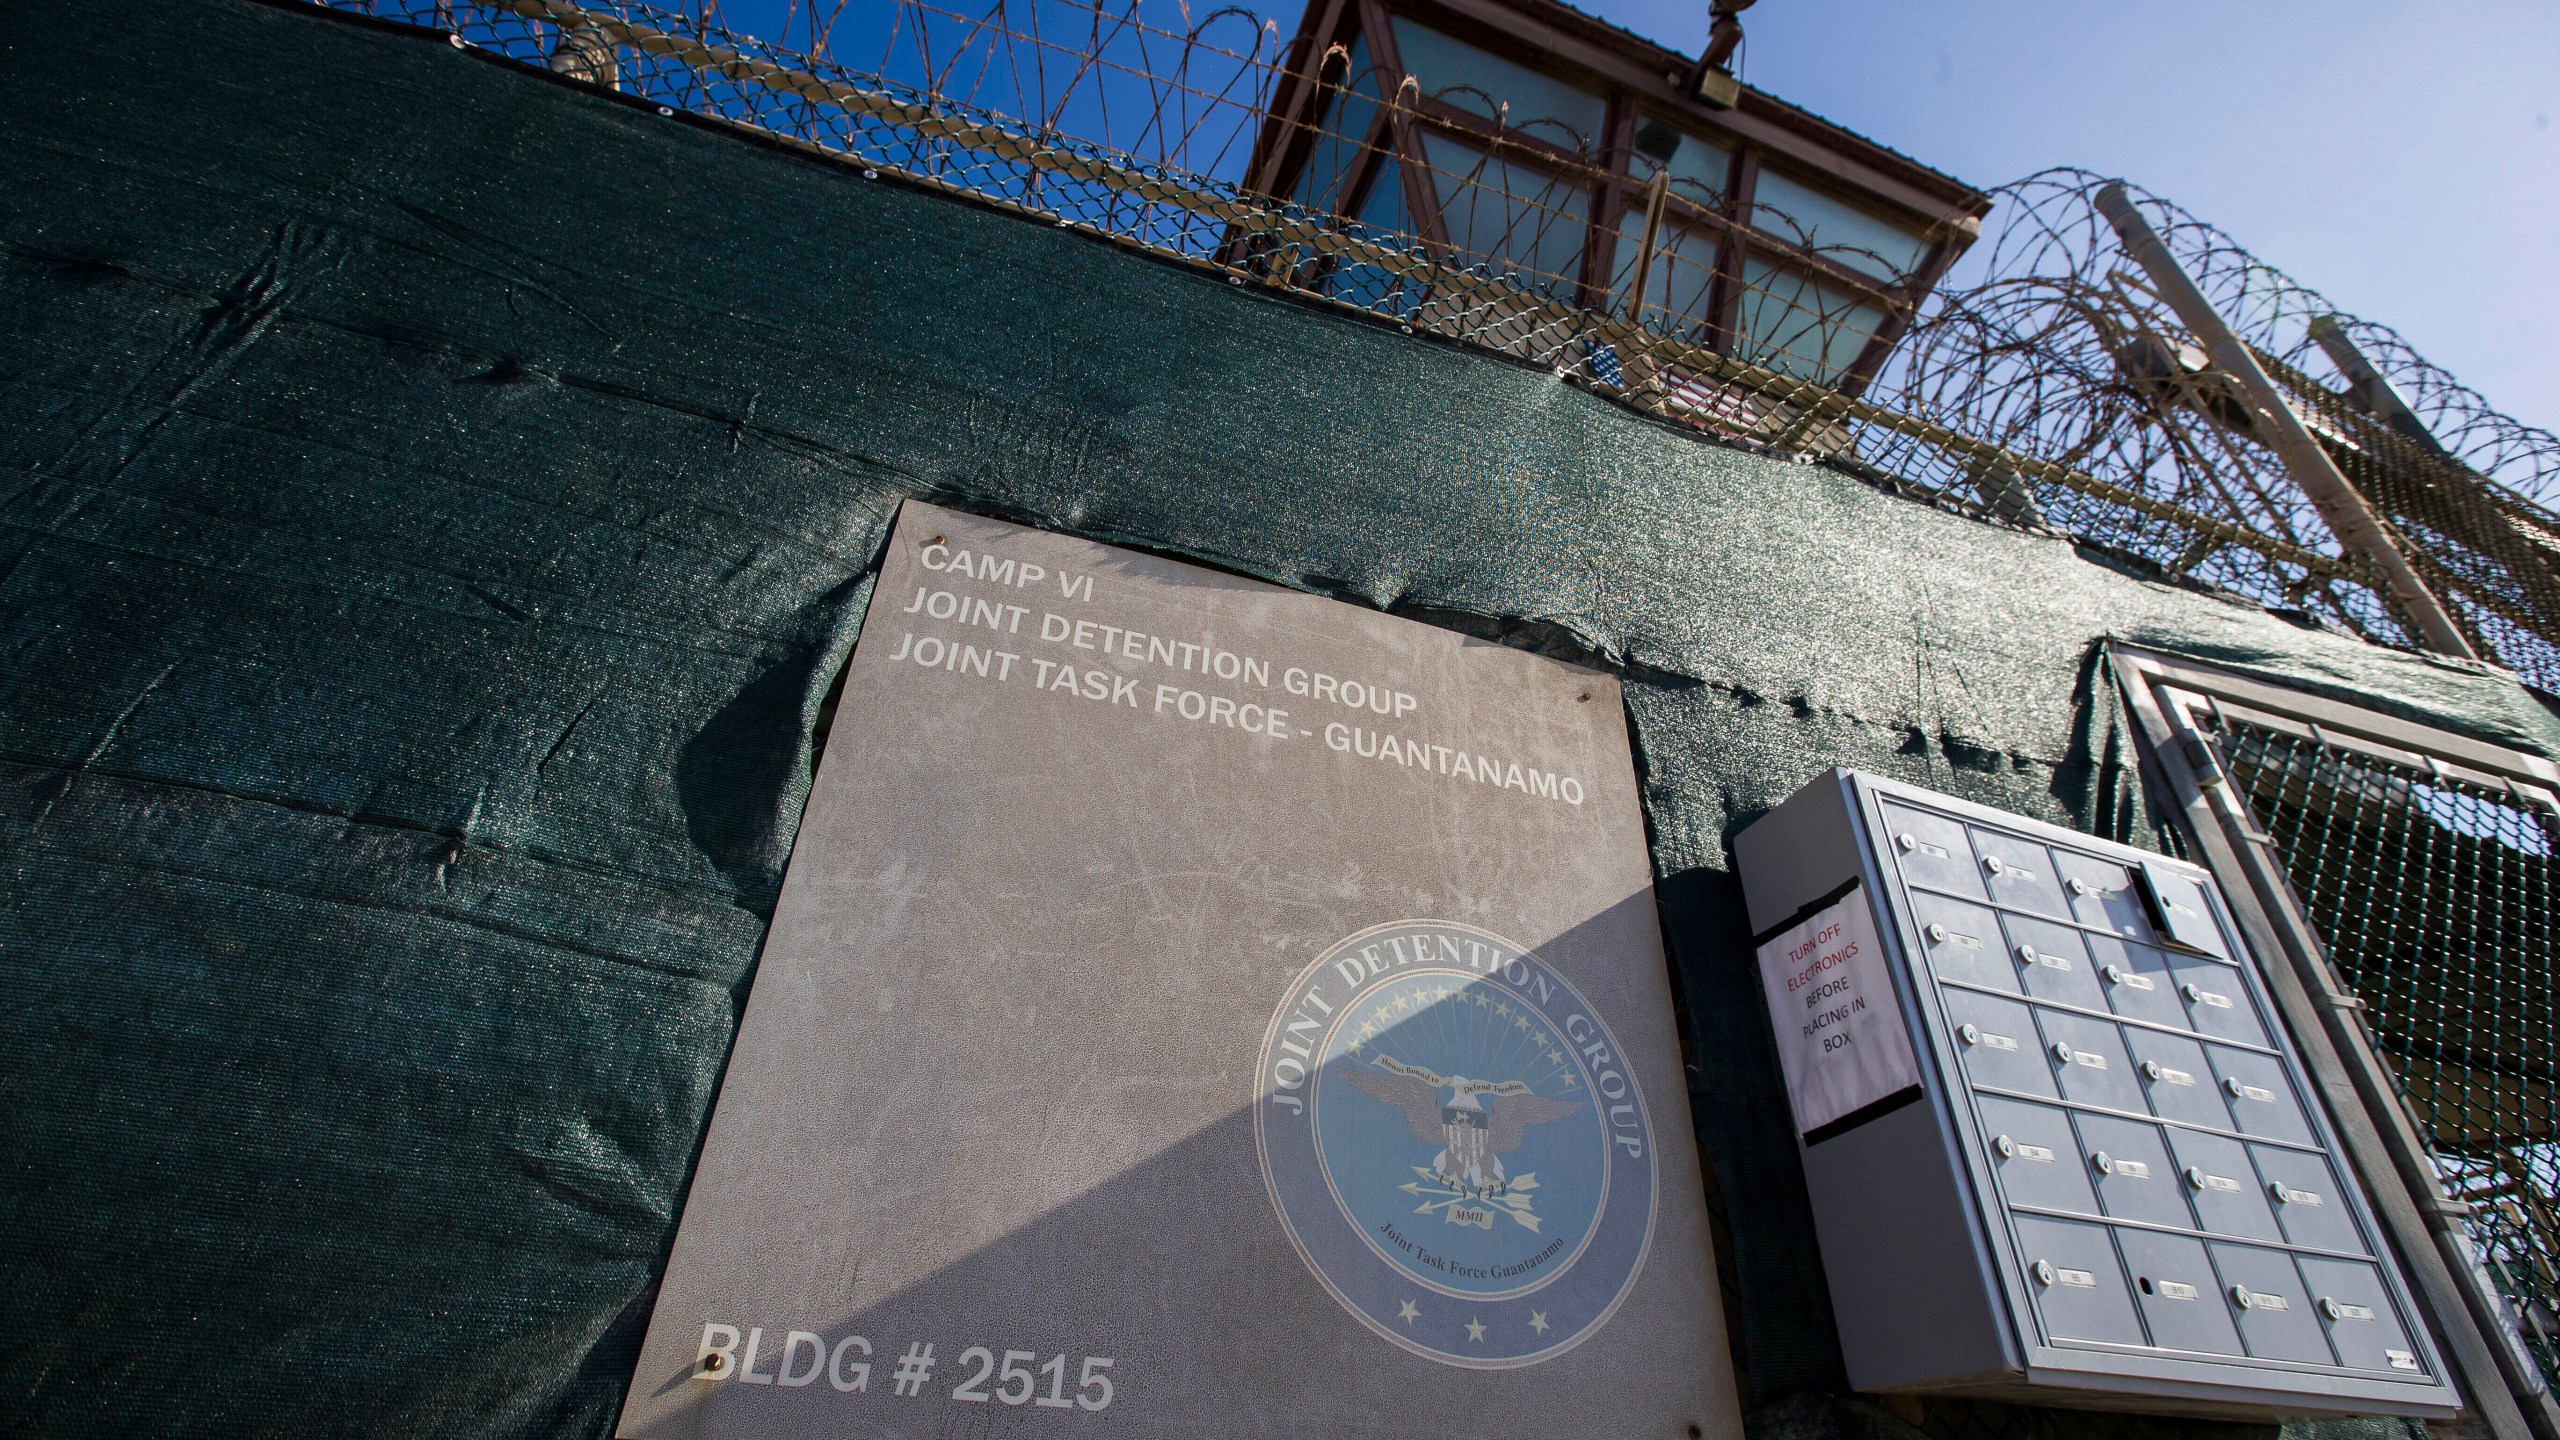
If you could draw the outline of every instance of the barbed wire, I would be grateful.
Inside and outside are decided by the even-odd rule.
[[[1538,365],[1645,412],[1754,447],[1829,461],[1954,510],[2075,535],[2156,568],[2381,644],[2415,645],[2368,560],[2343,550],[2251,419],[2245,399],[2127,257],[2093,202],[2105,179],[2082,170],[2050,170],[1995,191],[1994,225],[1951,279],[1913,307],[1908,264],[1824,237],[1774,204],[1736,205],[1718,186],[1614,163],[1592,137],[1463,84],[1434,90],[1334,44],[1318,53],[1233,5],[1200,13],[1147,0],[994,0],[981,10],[899,0],[865,69],[839,63],[845,0],[791,0],[776,41],[730,31],[713,0],[670,12],[631,0],[314,0],[447,33],[459,44],[838,157],[1376,319]],[[2501,414],[2382,327],[2348,317],[2172,203],[2137,192],[2135,201],[2375,509],[2480,652],[2560,694],[2559,439]],[[2338,370],[2323,335],[2346,340],[2414,412],[2395,421],[2380,390]],[[1862,394],[1852,361],[1898,315],[1911,325]]]
[[[2245,341],[2340,392],[2353,386],[2318,344],[2317,322],[2334,321],[2400,394],[2438,444],[2475,474],[2546,510],[2560,503],[2560,435],[2507,416],[2448,372],[2426,361],[2405,338],[2384,324],[2354,317],[2173,202],[2116,179],[2073,167],[2056,167],[1997,188],[1993,231],[1964,258],[1933,301],[1929,318],[1953,320],[1968,313],[2015,314],[2020,290],[2044,291],[2053,303],[2107,288],[2112,271],[2140,272],[2125,260],[2113,232],[2095,208],[2095,193],[2110,183],[2126,184],[2182,266]],[[2184,333],[2173,316],[2166,319],[2172,333]]]
[[[1993,229],[1927,304],[1870,396],[1959,430],[2308,549],[2340,555],[2317,509],[2287,470],[2236,377],[2223,373],[2122,245],[2095,200],[2113,180],[2084,170],[2056,168],[1999,189]],[[2386,518],[2398,543],[2478,649],[2546,689],[2560,689],[2560,523],[2545,504],[2560,487],[2560,439],[2496,412],[2382,326],[2342,315],[2323,298],[2169,201],[2127,185],[2131,199],[2361,496]],[[2017,504],[2047,511],[2058,525],[2146,555],[2174,573],[2215,581],[2379,641],[2406,641],[2402,621],[2369,585],[2268,567],[2245,547],[2198,536],[2173,552],[2155,527],[2095,514],[2059,486],[2012,486]],[[2360,360],[2391,388],[2389,394],[2346,372]],[[2396,396],[2411,413],[2390,414]]]

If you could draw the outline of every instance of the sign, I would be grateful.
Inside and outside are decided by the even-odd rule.
[[[1874,911],[1855,881],[1848,889],[1758,945],[1759,967],[1791,1103],[1799,1129],[1811,1144],[1876,1108],[1917,1093],[1921,1077],[1880,941]]]
[[[1216,1437],[1337,1431],[1542,1437],[1577,1429],[1740,1436],[1622,707],[1612,677],[1455,633],[1153,557],[910,502],[885,557],[619,1429],[626,1437],[1154,1432]]]

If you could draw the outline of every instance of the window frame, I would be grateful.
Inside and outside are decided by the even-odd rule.
[[[1633,173],[1635,130],[1649,118],[1721,147],[1729,154],[1724,212],[1670,195],[1682,225],[1718,236],[1718,257],[1697,328],[1707,350],[1738,354],[1746,257],[1844,294],[1883,313],[1882,322],[1844,367],[1819,382],[1853,397],[1863,392],[1915,319],[1920,304],[1975,237],[1985,197],[1959,201],[1931,193],[1933,184],[1891,172],[1891,152],[1871,155],[1808,131],[1800,120],[1696,105],[1678,90],[1676,75],[1655,75],[1629,54],[1507,0],[1317,0],[1271,101],[1267,146],[1247,181],[1263,194],[1288,195],[1305,172],[1330,87],[1320,77],[1329,49],[1364,43],[1372,71],[1401,78],[1409,73],[1394,33],[1395,17],[1600,97],[1603,133],[1588,138],[1588,153],[1570,152],[1539,131],[1500,126],[1469,110],[1397,87],[1380,106],[1360,158],[1342,179],[1337,222],[1360,214],[1384,162],[1399,163],[1410,230],[1441,258],[1458,258],[1416,127],[1429,127],[1498,158],[1551,176],[1584,194],[1584,235],[1572,299],[1583,309],[1613,311],[1621,219],[1644,204],[1644,182]],[[1788,180],[1918,237],[1926,247],[1918,266],[1898,284],[1881,280],[1748,222],[1763,160],[1772,160]],[[1305,281],[1320,287],[1326,262],[1312,260]]]

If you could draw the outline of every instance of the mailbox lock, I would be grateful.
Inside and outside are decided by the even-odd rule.
[[[2109,963],[2102,972],[2108,983],[2122,985],[2124,978],[2124,972],[2117,966]]]
[[[2084,881],[2076,877],[2067,881],[2067,887],[2073,896],[2088,896],[2091,892],[2091,887]]]
[[[2072,1047],[2065,1041],[2055,1041],[2051,1047],[2051,1052],[2057,1063],[2067,1064],[2071,1063],[2073,1056]]]
[[[2198,1167],[2188,1167],[2184,1172],[2184,1177],[2191,1188],[2200,1191],[2206,1188],[2206,1177],[2203,1171]]]
[[[1933,923],[1926,928],[1927,938],[1934,943],[1941,943],[1946,940],[1948,933],[1943,924]]]
[[[2032,965],[2038,962],[2038,952],[2030,945],[2022,944],[2016,947],[2016,957],[2021,965]]]
[[[2039,1284],[2049,1287],[2057,1283],[2057,1273],[2049,1261],[2037,1260],[2032,1267],[2032,1274]]]
[[[1896,843],[1901,851],[1910,852],[1916,849],[1918,843],[1911,834],[1905,832],[1896,836]]]
[[[1992,875],[2001,875],[2004,871],[2004,864],[1997,855],[1984,857],[1982,864],[1985,870]]]
[[[2147,1060],[2142,1063],[2142,1072],[2146,1078],[2155,1081],[2161,1080],[2163,1073],[2163,1068],[2158,1062]]]
[[[1967,1045],[1978,1044],[1981,1038],[1981,1033],[1976,1026],[1969,1022],[1960,1026],[1958,1033],[1960,1039]]]
[[[2015,1143],[2009,1135],[2001,1134],[1994,1141],[1994,1149],[2001,1157],[2006,1158],[2014,1156],[2016,1149]]]
[[[2237,1078],[2226,1078],[2223,1085],[2227,1093],[2235,1098],[2242,1097],[2247,1087]]]
[[[2180,987],[2182,993],[2189,1002],[2199,1002],[2202,993],[2200,986],[2192,982],[2187,982]]]
[[[2104,1150],[2091,1153],[2090,1161],[2094,1169],[2099,1173],[2103,1175],[2112,1173],[2114,1166],[2111,1158]]]
[[[2236,1284],[2230,1287],[2229,1294],[2234,1306],[2245,1311],[2253,1307],[2253,1293],[2244,1285]]]

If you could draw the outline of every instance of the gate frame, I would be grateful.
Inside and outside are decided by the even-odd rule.
[[[2484,1270],[2464,1225],[2474,1209],[2442,1188],[2421,1123],[2375,1043],[2364,1003],[2345,982],[2286,873],[2281,856],[2233,782],[2210,730],[2196,718],[2239,719],[2353,753],[2508,794],[2543,817],[2560,849],[2560,766],[2548,760],[2180,658],[2109,640],[2103,655],[2134,718],[2144,774],[2160,810],[2175,817],[2196,858],[2220,879],[2240,924],[2258,953],[2287,963],[2264,966],[2271,993],[2335,1119],[2342,1146],[2370,1194],[2473,1413],[2501,1440],[2560,1440],[2560,1405],[2516,1332],[2516,1319]]]

